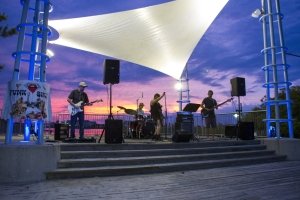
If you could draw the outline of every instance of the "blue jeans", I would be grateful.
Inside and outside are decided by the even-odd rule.
[[[71,131],[70,136],[71,138],[75,138],[75,126],[77,122],[77,118],[78,119],[79,125],[79,134],[80,134],[79,138],[84,138],[84,112],[79,112],[75,114],[76,115],[71,116]]]

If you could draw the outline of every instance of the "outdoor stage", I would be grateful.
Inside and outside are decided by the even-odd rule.
[[[288,161],[282,162],[243,166],[235,166],[223,168],[217,168],[188,171],[181,171],[166,173],[138,175],[110,177],[102,177],[75,179],[45,181],[36,183],[29,183],[20,185],[16,184],[3,185],[0,194],[2,200],[19,200],[26,199],[30,200],[43,199],[59,199],[63,200],[82,199],[118,199],[122,200],[143,199],[163,199],[168,200],[189,199],[234,200],[232,199],[255,200],[296,200],[300,199],[300,161]]]
[[[294,139],[268,139],[240,140],[224,138],[210,138],[200,137],[199,141],[193,140],[188,143],[173,143],[169,138],[161,141],[154,141],[150,139],[125,139],[123,144],[105,144],[103,139],[100,143],[77,143],[47,142],[43,145],[35,145],[34,142],[25,143],[21,143],[16,140],[13,144],[7,145],[3,144],[3,138],[1,138],[0,149],[0,175],[2,183],[22,183],[52,179],[79,178],[101,176],[113,176],[155,173],[163,173],[182,170],[187,171],[192,170],[231,166],[258,164],[269,162],[275,162],[287,160],[296,160],[300,161],[300,140]],[[16,139],[23,139],[19,135]]]

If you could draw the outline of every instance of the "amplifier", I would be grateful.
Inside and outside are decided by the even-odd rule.
[[[255,138],[254,135],[254,123],[252,122],[240,122],[239,125],[239,138],[242,140],[253,140]]]
[[[192,134],[193,132],[193,123],[191,122],[176,122],[175,125],[175,132],[181,133]]]
[[[189,113],[179,112],[181,113],[177,113],[176,122],[193,122],[193,114]]]
[[[69,137],[69,124],[56,123],[54,126],[55,129],[54,140],[64,140]]]
[[[238,136],[239,139],[244,140],[252,140],[255,138],[254,135],[254,123],[252,122],[241,122],[237,125],[225,126],[225,136],[228,137],[232,138]]]
[[[179,113],[177,113],[177,115],[175,125],[175,132],[173,136],[172,135],[172,140],[175,142],[189,142],[189,141],[193,136],[193,127],[194,123],[193,116],[191,113],[187,113],[181,112]]]
[[[122,143],[123,141],[123,122],[122,120],[118,120],[106,119],[105,122],[105,143],[109,144],[114,143]]]

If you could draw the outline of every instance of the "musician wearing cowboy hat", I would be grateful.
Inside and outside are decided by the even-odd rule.
[[[68,97],[67,101],[76,109],[79,111],[72,115],[71,116],[71,125],[70,138],[75,138],[75,126],[78,119],[79,125],[79,139],[84,139],[84,105],[89,105],[89,99],[87,93],[85,92],[84,91],[87,86],[86,82],[80,82],[77,89],[72,90]]]

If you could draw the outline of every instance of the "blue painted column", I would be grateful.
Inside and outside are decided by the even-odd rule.
[[[291,83],[288,78],[288,68],[289,66],[286,61],[286,48],[284,43],[284,39],[282,26],[282,22],[283,16],[280,10],[279,0],[261,0],[262,5],[260,21],[262,22],[264,47],[262,51],[264,58],[264,65],[262,68],[265,74],[265,84],[263,85],[266,89],[266,99],[265,103],[267,112],[265,121],[267,134],[270,138],[273,135],[269,133],[270,130],[274,131],[272,127],[275,123],[275,130],[277,140],[282,137],[282,124],[285,123],[288,125],[288,133],[290,138],[294,138],[293,130],[292,107],[291,109],[290,89]],[[285,95],[285,99],[280,99],[279,94],[279,90],[282,90]],[[280,108],[286,112],[287,117],[280,116]],[[271,96],[271,92],[273,92],[273,97]]]
[[[47,48],[48,35],[50,34],[50,30],[48,27],[48,20],[50,9],[52,8],[49,0],[20,0],[23,7],[22,12],[21,21],[18,27],[19,34],[18,38],[17,49],[13,56],[15,57],[15,61],[13,74],[12,81],[19,81],[20,73],[20,66],[21,62],[28,64],[28,80],[32,81],[36,81],[45,82],[46,70],[46,64],[49,60],[49,58],[46,54]],[[29,117],[24,120],[24,141],[30,141],[30,130],[33,123],[37,123],[38,129],[38,139],[37,144],[43,144],[44,120],[41,119],[32,121]],[[5,143],[8,144],[12,142],[12,135],[13,131],[14,119],[12,115],[8,120],[7,130],[6,132]],[[25,48],[24,46],[25,36],[31,39],[30,48]],[[29,11],[33,12],[33,19],[27,19]],[[36,76],[36,71],[39,70],[38,78]],[[27,105],[29,103],[27,100]]]
[[[13,128],[14,124],[14,120],[12,116],[8,119],[7,125],[7,129],[6,131],[5,142],[6,144],[10,144],[12,141]],[[16,53],[15,56],[14,70],[13,73],[12,80],[16,81],[19,80],[20,68],[21,57],[21,53]],[[19,25],[17,28],[19,31],[17,46],[17,52],[21,52],[23,48],[24,39],[25,35],[25,26],[21,26]],[[29,7],[29,0],[24,0],[23,3],[23,7],[22,12],[20,25],[21,24],[25,24],[27,20],[27,16]]]

